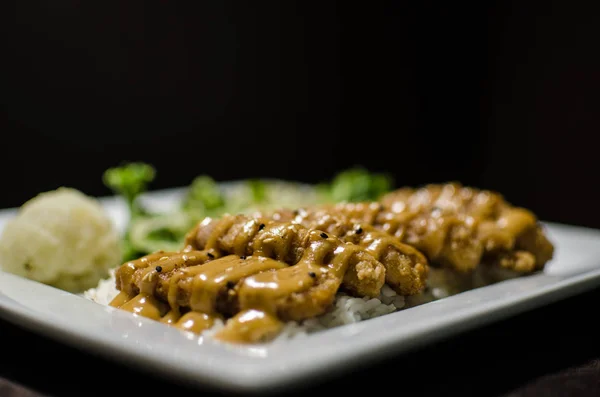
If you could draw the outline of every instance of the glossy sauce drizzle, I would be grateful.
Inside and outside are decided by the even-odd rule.
[[[437,265],[446,265],[461,271],[470,271],[482,263],[483,257],[519,250],[519,239],[530,231],[538,229],[536,217],[528,210],[510,205],[497,193],[465,187],[455,183],[441,185],[429,185],[420,189],[403,188],[385,195],[379,202],[341,203],[321,208],[306,209],[299,211],[295,220],[307,226],[319,215],[328,214],[365,225],[370,225],[423,252],[431,262]],[[538,247],[533,249],[544,250],[543,254],[537,256],[540,261],[531,270],[541,267],[552,255],[552,245],[538,232]],[[278,216],[289,217],[288,213],[281,211]]]
[[[331,305],[348,269],[360,263],[374,269],[382,265],[362,247],[342,241],[317,230],[309,230],[297,224],[263,224],[251,219],[245,223],[225,218],[222,223],[214,225],[206,239],[205,250],[197,250],[193,247],[179,253],[157,253],[123,265],[118,272],[118,284],[122,292],[114,298],[111,305],[197,334],[212,327],[217,319],[228,318],[223,329],[216,333],[215,338],[235,342],[255,343],[271,339],[279,332],[285,320],[301,320],[323,314]],[[222,256],[224,250],[237,253]],[[252,252],[250,256],[238,254]]]

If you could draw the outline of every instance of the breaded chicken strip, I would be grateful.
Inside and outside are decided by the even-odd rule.
[[[293,211],[278,211],[277,218],[288,219],[293,214],[294,221],[304,225],[318,223],[325,213],[336,219],[343,219],[360,225],[363,229],[368,225],[388,234],[424,253],[432,265],[448,267],[458,272],[470,272],[481,264],[492,264],[506,269],[524,273],[540,270],[553,256],[554,248],[533,213],[526,209],[513,206],[497,193],[463,186],[457,183],[427,185],[420,188],[402,188],[389,193],[376,202],[342,203]]]
[[[122,291],[110,304],[115,307],[122,308],[185,329],[195,329],[198,333],[211,326],[216,318],[229,318],[224,329],[216,337],[239,342],[253,342],[271,339],[281,329],[282,321],[300,321],[324,314],[334,303],[338,290],[342,287],[359,296],[378,296],[384,283],[385,267],[363,248],[319,230],[308,229],[298,224],[275,222],[253,226],[255,219],[244,217],[226,217],[214,223],[206,222],[205,226],[213,226],[203,247],[188,246],[184,252],[159,252],[122,265],[116,272],[117,288]],[[237,255],[241,252],[251,255]],[[193,238],[192,245],[198,242]]]
[[[425,287],[428,271],[428,262],[424,255],[413,247],[403,243],[398,239],[365,223],[357,223],[340,213],[332,212],[326,209],[304,210],[293,211],[284,209],[267,214],[255,214],[263,219],[267,218],[279,221],[291,221],[307,227],[325,231],[339,237],[343,240],[363,247],[386,267],[386,283],[398,293],[405,296],[418,294]]]
[[[184,251],[197,250],[207,250],[215,255],[233,254],[243,256],[257,255],[270,258],[290,264],[294,264],[298,262],[308,247],[305,238],[308,230],[319,230],[291,222],[276,222],[266,218],[254,217],[242,215],[226,215],[218,219],[206,218],[187,234]],[[346,271],[343,282],[343,289],[355,296],[377,297],[385,281],[385,268],[378,260],[372,266],[352,266]]]
[[[518,272],[527,273],[542,269],[553,256],[554,247],[545,234],[535,215],[529,210],[514,206],[506,201],[500,193],[463,186],[457,183],[427,185],[417,189],[406,188],[397,190],[386,195],[381,200],[384,209],[377,217],[377,223],[380,228],[400,237],[406,242],[416,247],[423,246],[426,255],[429,251],[435,260],[459,270],[469,270],[481,263],[491,263]],[[468,238],[471,242],[465,243]]]
[[[344,252],[353,249],[354,244],[346,243],[319,230],[309,229],[297,224],[278,222],[263,224],[252,218],[244,216],[227,216],[217,220],[204,223],[196,232],[203,236],[208,235],[207,240],[198,247],[196,239],[181,252],[161,252],[152,254],[124,264],[116,270],[117,289],[124,291],[130,296],[140,293],[156,296],[162,300],[168,300],[171,306],[182,306],[205,312],[219,311],[228,315],[238,310],[236,303],[217,298],[230,296],[233,285],[245,278],[265,271],[295,267],[280,273],[288,276],[304,267],[311,268],[303,273],[305,280],[313,271],[319,280],[321,272],[312,268],[332,265],[338,254],[324,250],[321,246],[327,245]],[[361,260],[349,260],[350,265],[343,264],[343,272],[337,275],[344,290],[353,295],[372,297],[378,296],[385,281],[385,267],[363,248],[357,246],[353,257]],[[194,304],[194,291],[198,291],[196,295],[213,294],[209,304]],[[327,252],[326,256],[319,257],[313,252],[320,247],[320,253]],[[211,232],[207,234],[205,228],[210,228]],[[311,264],[309,260],[320,261]]]

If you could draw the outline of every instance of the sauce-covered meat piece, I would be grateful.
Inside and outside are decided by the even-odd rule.
[[[184,251],[208,250],[218,255],[231,253],[245,256],[254,255],[262,256],[293,264],[298,262],[308,248],[306,238],[309,230],[320,230],[324,238],[328,238],[328,234],[320,229],[306,226],[291,222],[273,221],[267,218],[226,215],[217,219],[206,218],[187,234]],[[377,266],[358,265],[350,267],[345,274],[343,282],[343,288],[353,295],[374,297],[378,296],[385,279],[385,267],[377,260]]]
[[[369,225],[392,236],[424,253],[433,265],[445,266],[461,272],[469,272],[481,264],[490,264],[523,273],[539,270],[553,257],[554,247],[545,235],[534,214],[525,209],[513,206],[497,193],[462,186],[457,183],[430,185],[419,188],[402,188],[387,194],[377,202],[351,203],[340,203],[319,209],[337,217],[343,217],[360,225]],[[305,223],[304,218],[310,220],[316,210],[299,211],[295,218],[296,222]],[[286,215],[284,210],[279,216]]]
[[[428,262],[425,256],[412,246],[403,243],[397,238],[366,223],[356,222],[343,214],[325,209],[317,209],[311,210],[304,209],[296,211],[281,210],[266,214],[256,214],[264,219],[267,217],[277,221],[289,221],[300,224],[308,228],[323,230],[330,234],[337,236],[343,240],[361,246],[383,264],[386,269],[386,283],[399,294],[405,296],[418,294],[425,286],[428,273]]]
[[[344,241],[320,230],[310,229],[296,223],[270,222],[244,216],[226,216],[220,219],[203,222],[189,234],[185,249],[181,252],[159,252],[122,265],[116,272],[117,288],[122,292],[111,302],[112,306],[122,308],[182,328],[199,332],[209,327],[219,318],[228,319],[220,337],[229,340],[255,342],[271,338],[276,335],[282,321],[307,319],[323,314],[331,307],[340,288],[359,296],[378,296],[385,280],[385,267],[361,246]]]
[[[448,265],[458,270],[468,270],[480,263],[496,264],[504,268],[525,273],[542,269],[553,256],[554,246],[547,238],[535,215],[529,210],[511,205],[498,193],[466,187],[456,183],[440,185],[430,185],[417,189],[400,189],[383,197],[381,202],[385,209],[378,217],[377,222],[381,228],[401,237],[404,241],[417,247],[423,246],[426,253],[431,252],[440,263]],[[471,240],[471,244],[463,244],[466,238]],[[430,236],[440,234],[438,241]],[[402,222],[404,216],[412,220]],[[421,227],[425,222],[428,227]]]

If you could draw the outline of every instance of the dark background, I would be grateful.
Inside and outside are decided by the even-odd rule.
[[[598,115],[600,80],[600,3],[556,1],[490,1],[460,6],[453,2],[332,2],[272,1],[252,2],[220,1],[194,2],[86,2],[60,0],[1,3],[0,108],[2,207],[19,205],[39,192],[67,184],[97,196],[110,193],[101,183],[102,171],[127,159],[154,163],[159,173],[153,188],[184,185],[203,172],[219,180],[272,176],[316,183],[353,164],[392,173],[398,186],[453,180],[501,191],[511,202],[531,208],[546,220],[600,227],[600,211],[595,210],[600,194],[596,178]]]

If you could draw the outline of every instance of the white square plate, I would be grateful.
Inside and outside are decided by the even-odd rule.
[[[105,307],[75,295],[0,271],[0,316],[36,332],[74,346],[174,379],[182,379],[197,385],[209,386],[224,390],[261,392],[279,390],[307,380],[314,382],[326,376],[393,355],[442,338],[582,292],[600,285],[600,231],[596,230],[555,224],[547,224],[548,234],[556,246],[556,255],[544,273],[507,281],[373,319],[332,329],[281,343],[256,347],[224,345],[205,338],[193,337],[174,328],[109,307]],[[175,204],[180,196],[180,189],[151,193],[147,198],[149,204],[166,209]],[[124,227],[127,211],[117,199],[102,199],[103,203],[119,227]],[[0,211],[0,229],[16,211]]]

